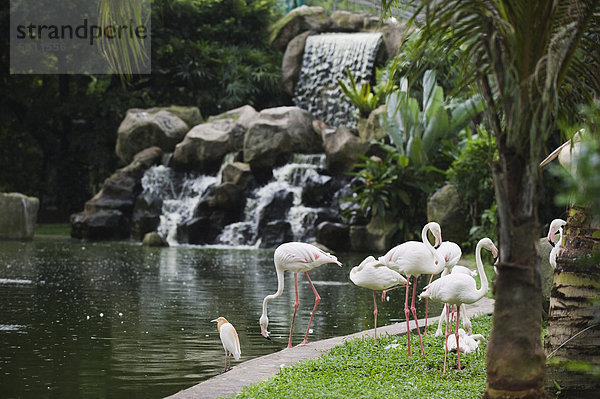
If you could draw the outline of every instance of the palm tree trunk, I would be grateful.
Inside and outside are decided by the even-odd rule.
[[[555,389],[555,381],[569,397],[585,398],[590,397],[600,397],[600,281],[600,226],[594,226],[585,209],[574,208],[570,210],[565,231],[562,251],[558,258],[551,295],[546,344],[546,351],[549,359],[546,376],[546,385],[550,391]]]
[[[494,166],[494,177],[499,216],[499,249],[501,262],[498,266],[499,272],[494,291],[496,299],[486,361],[487,365],[487,385],[484,398],[532,398],[545,397],[543,386],[545,359],[541,343],[541,324],[542,306],[541,281],[535,247],[540,231],[537,220],[537,201],[539,194],[539,172],[526,156],[520,155],[503,143],[499,143],[499,160]]]

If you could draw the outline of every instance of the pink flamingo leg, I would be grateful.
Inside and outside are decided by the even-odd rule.
[[[446,316],[445,337],[445,354],[444,361],[443,374],[447,373],[446,372],[447,356],[448,351],[448,347],[447,340],[450,334],[448,330],[448,325],[450,321],[449,318],[450,312],[449,305],[445,304],[444,306],[446,310]]]
[[[461,306],[457,305],[457,312],[456,327],[456,331],[455,333],[457,350],[458,362],[458,369],[459,373],[461,371],[460,356],[459,339],[458,330],[460,322],[460,307]]]
[[[292,346],[292,336],[295,318],[299,304],[298,288],[297,281],[297,273],[294,273],[295,291],[296,295],[296,299],[294,305],[294,311],[292,319],[291,327],[290,332],[288,344],[287,348],[291,348]]]
[[[375,344],[377,344],[377,318],[378,312],[377,308],[376,295],[374,289],[373,291],[374,309],[374,328]]]
[[[416,324],[418,334],[420,343],[420,347],[422,356],[424,356],[424,351],[422,342],[422,338],[420,330],[416,313],[415,301],[417,282],[418,276],[415,276],[414,279],[413,294],[412,296],[411,311]]]
[[[305,335],[304,340],[298,345],[300,346],[305,345],[307,342],[308,335],[310,328],[317,306],[321,299],[309,276],[307,272],[305,272],[306,277],[311,286],[313,291],[315,295],[315,302],[308,325]]]
[[[427,331],[428,321],[427,323],[428,317],[428,298],[426,298],[426,305],[425,322],[425,329],[423,335],[427,336]],[[432,281],[434,276],[432,274],[429,280],[428,284],[431,284]]]
[[[408,306],[409,290],[410,290],[408,285],[407,284],[406,289],[405,304],[404,311],[406,319],[407,336],[408,344],[408,355],[410,358],[411,354],[410,333],[409,320],[410,314]]]

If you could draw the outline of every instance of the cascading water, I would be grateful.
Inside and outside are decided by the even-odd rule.
[[[280,217],[290,225],[293,241],[313,241],[315,237],[314,223],[317,218],[318,209],[302,205],[302,197],[303,185],[308,181],[319,183],[331,178],[319,174],[318,170],[325,168],[325,154],[295,154],[292,162],[274,170],[272,181],[256,190],[247,200],[244,212],[244,221],[227,225],[217,239],[218,243],[231,246],[254,245],[259,246],[261,242],[259,227],[267,220]],[[285,202],[286,197],[291,199],[289,209],[284,205],[284,214],[278,216],[271,208],[273,203],[279,198]]]
[[[195,209],[199,203],[207,194],[210,188],[220,183],[222,171],[225,166],[233,161],[234,154],[228,154],[225,158],[219,171],[216,176],[208,175],[181,174],[166,166],[162,165],[152,167],[147,170],[142,179],[143,194],[161,198],[163,202],[159,225],[156,231],[171,245],[177,245],[177,227],[193,218]]]
[[[365,82],[369,82],[373,75],[374,64],[382,38],[382,33],[328,33],[310,36],[306,40],[301,70],[293,101],[298,106],[308,111],[316,118],[336,127],[343,124],[350,127],[355,127],[358,119],[357,108],[343,93],[338,83],[338,79],[349,82],[346,72],[347,67],[354,77],[358,87]]]

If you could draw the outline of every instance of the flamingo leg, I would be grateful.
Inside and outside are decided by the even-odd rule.
[[[377,317],[378,313],[377,306],[375,290],[373,290],[374,309],[374,328],[375,344],[377,344]]]
[[[446,372],[447,356],[448,351],[448,347],[447,340],[449,336],[450,335],[448,330],[449,320],[450,311],[446,308],[450,305],[444,304],[444,308],[446,311],[446,316],[445,337],[445,354],[444,359],[443,374],[447,373]]]
[[[305,272],[306,277],[311,286],[313,291],[315,295],[315,302],[311,315],[305,335],[304,340],[298,345],[301,346],[307,344],[307,340],[311,324],[318,304],[320,302],[321,298],[318,293],[311,280],[307,272]]]
[[[426,304],[425,321],[425,329],[423,335],[427,336],[427,330],[428,322],[427,324],[428,314],[428,298],[426,298]],[[429,280],[428,284],[431,284],[432,281],[434,276],[432,274]]]
[[[420,330],[416,313],[415,301],[416,293],[417,282],[418,276],[414,276],[414,281],[413,292],[411,306],[411,311],[416,324],[418,334],[420,343],[420,347],[422,356],[424,356],[424,351],[422,342],[422,338]]]
[[[456,327],[456,331],[455,333],[457,350],[458,362],[458,371],[461,371],[460,357],[459,338],[458,332],[460,321],[460,307],[461,306],[457,305],[457,312]]]
[[[294,323],[297,311],[299,304],[298,288],[297,281],[297,273],[294,273],[294,279],[295,287],[296,299],[294,305],[294,311],[292,319],[290,332],[288,344],[287,348],[291,348],[292,346],[292,337],[294,325]]]
[[[404,311],[406,319],[407,338],[408,344],[408,356],[410,357],[411,356],[411,352],[410,333],[409,320],[410,314],[408,306],[409,291],[410,289],[408,284],[406,287],[406,291],[405,302]]]
[[[403,288],[405,286],[403,285],[398,285],[393,287],[382,291],[381,302],[384,302],[387,294],[388,292],[399,288]],[[408,286],[408,281],[407,284]]]

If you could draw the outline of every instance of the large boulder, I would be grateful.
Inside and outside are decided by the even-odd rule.
[[[349,171],[354,168],[354,164],[359,161],[358,154],[365,154],[369,147],[368,143],[364,142],[357,136],[353,132],[350,128],[343,125],[335,130],[326,128],[322,130],[322,137],[327,158],[326,157],[327,169],[333,173],[341,173]]]
[[[91,199],[87,201],[82,212],[71,215],[71,236],[75,238],[95,240],[128,238],[131,231],[132,215],[136,199],[142,190],[141,179],[146,170],[160,161],[163,151],[158,147],[150,147],[136,154],[132,162],[124,168],[118,170],[104,182],[102,189]]]
[[[255,182],[249,164],[241,162],[235,162],[226,165],[223,169],[222,174],[222,183],[232,183],[238,186],[243,191],[250,189],[255,186]]]
[[[132,216],[132,227],[131,232],[132,238],[139,241],[143,239],[147,233],[154,232],[158,227],[160,223],[160,218],[162,211],[163,200],[159,197],[150,193],[141,193],[136,199]]]
[[[167,107],[157,107],[151,108],[146,111],[149,113],[156,113],[160,111],[166,111],[171,113],[175,115],[181,119],[190,127],[192,127],[203,122],[203,118],[200,111],[198,107],[192,106],[184,106],[172,105]]]
[[[309,112],[293,105],[262,110],[256,120],[250,124],[244,139],[244,161],[250,164],[252,170],[259,170],[270,169],[292,153],[313,153],[322,151],[322,141],[318,134],[312,128],[312,117]]]
[[[429,221],[436,221],[442,226],[442,235],[444,240],[459,243],[466,241],[469,236],[469,223],[464,223],[468,218],[468,211],[464,203],[461,198],[456,186],[449,184],[444,186],[433,194],[430,198],[427,204],[427,216]]]
[[[284,92],[291,97],[293,96],[299,77],[303,59],[304,49],[307,37],[316,32],[310,31],[306,31],[293,38],[287,45],[282,61],[282,84]]]
[[[340,32],[357,32],[362,31],[365,27],[366,23],[370,18],[368,14],[364,13],[353,13],[348,11],[342,10],[337,10],[332,13],[330,18],[332,22],[330,28],[331,31]]]
[[[39,206],[39,200],[34,197],[29,197],[19,193],[0,193],[0,239],[30,240],[33,239]]]
[[[383,104],[371,112],[366,120],[360,119],[357,128],[359,136],[363,142],[368,142],[372,140],[378,140],[386,138],[387,134],[381,125],[381,119],[382,115],[386,116],[386,106],[387,105]]]
[[[273,248],[285,242],[293,241],[293,234],[291,226],[289,222],[282,220],[278,220],[267,223],[260,233],[260,242],[259,247],[264,248]]]
[[[119,126],[116,147],[116,153],[120,159],[127,163],[131,162],[135,154],[146,148],[153,146],[157,146],[166,152],[170,152],[174,150],[176,144],[180,142],[189,130],[188,124],[175,114],[160,108],[153,108],[148,110],[140,109],[132,109],[128,110],[126,116]]]
[[[325,31],[330,26],[331,22],[325,9],[321,7],[316,7],[302,6],[294,9],[272,25],[270,38],[271,46],[278,51],[284,51],[289,42],[300,33],[310,30],[321,32]]]
[[[384,25],[381,29],[382,33],[383,47],[386,57],[390,59],[399,54],[402,46],[408,34],[407,29],[407,24],[390,19]]]
[[[189,131],[182,142],[176,145],[172,161],[174,166],[199,168],[201,170],[213,170],[218,169],[224,156],[228,153],[242,150],[244,137],[249,124],[258,117],[258,112],[252,107],[247,105],[219,115],[210,117],[207,122],[196,126]]]
[[[345,224],[323,221],[317,227],[317,233],[316,237],[318,242],[336,251],[348,251],[351,249],[350,242],[350,227]]]

